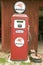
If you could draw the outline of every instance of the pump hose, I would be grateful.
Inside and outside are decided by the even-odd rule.
[[[28,42],[32,41],[32,37],[29,29],[30,29],[30,25],[28,25]]]

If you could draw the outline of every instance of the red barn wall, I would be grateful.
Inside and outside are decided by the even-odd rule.
[[[27,14],[29,18],[30,30],[32,38],[31,45],[29,49],[32,48],[30,49],[35,49],[35,51],[38,47],[38,22],[39,12],[39,8],[42,7],[43,7],[43,1],[39,2],[41,1],[31,1],[25,0],[27,1],[23,0],[22,0],[26,5],[26,9],[24,13],[26,13]],[[11,26],[10,28],[11,20],[11,16],[15,13],[14,9],[14,5],[17,0],[11,0],[13,1],[7,0],[5,1],[3,1],[1,2],[2,6],[2,47],[3,51],[6,51],[10,49],[10,38]]]

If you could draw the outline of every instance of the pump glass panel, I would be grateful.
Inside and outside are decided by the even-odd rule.
[[[26,27],[25,22],[25,20],[14,20],[14,28],[25,28]]]

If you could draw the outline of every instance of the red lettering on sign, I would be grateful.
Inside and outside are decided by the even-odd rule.
[[[22,8],[22,4],[21,4],[16,5]]]
[[[21,39],[19,39],[17,40],[21,42]]]

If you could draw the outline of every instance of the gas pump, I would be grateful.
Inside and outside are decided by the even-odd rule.
[[[29,22],[28,16],[26,14],[20,14],[20,13],[19,14],[15,14],[11,17],[11,60],[26,60],[28,58],[28,25],[30,24],[28,22]],[[16,5],[20,5],[21,2],[19,2],[19,4],[16,4]],[[21,4],[21,7],[22,7],[22,4]],[[19,12],[21,12],[19,11]],[[17,10],[17,9],[16,10]],[[20,10],[20,9],[19,9]]]

